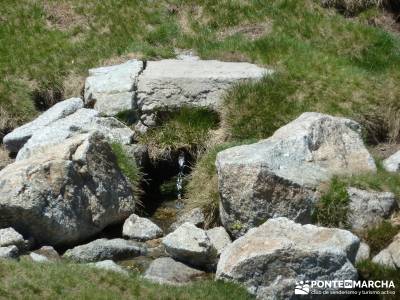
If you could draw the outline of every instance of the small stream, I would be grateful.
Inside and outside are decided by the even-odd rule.
[[[190,167],[192,159],[191,155],[182,150],[171,155],[171,160],[165,160],[154,163],[148,173],[147,186],[144,187],[145,195],[142,200],[144,207],[143,216],[147,217],[159,226],[165,233],[169,233],[170,226],[176,221],[176,217],[183,208],[184,205],[182,200],[183,196],[186,178],[190,171]]]

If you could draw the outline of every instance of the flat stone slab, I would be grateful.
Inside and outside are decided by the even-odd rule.
[[[94,108],[103,115],[112,116],[124,111],[134,109],[134,99],[135,93],[134,88],[138,76],[143,69],[143,62],[136,60],[130,60],[122,64],[97,68],[89,70],[89,76],[86,80],[85,85],[85,91],[84,96],[86,104],[94,103]]]
[[[136,257],[146,253],[146,247],[142,244],[118,238],[109,240],[107,239],[98,239],[87,244],[78,246],[72,249],[67,250],[63,257],[70,259],[76,262],[96,262],[106,260],[121,260]]]
[[[173,259],[168,257],[160,258],[153,261],[145,273],[143,277],[153,282],[161,284],[176,285],[180,285],[187,284],[196,279],[200,277],[205,275],[205,272],[192,268],[180,262],[178,262]]]
[[[138,107],[144,113],[149,113],[159,110],[167,109],[168,110],[185,106],[217,108],[221,103],[223,93],[235,83],[239,81],[248,80],[256,80],[261,78],[265,75],[272,74],[271,70],[259,67],[253,64],[241,62],[225,62],[214,60],[189,60],[168,59],[164,60],[147,62],[146,68],[140,76],[138,83]]]
[[[83,107],[83,101],[79,98],[72,98],[65,100],[58,103],[53,106],[34,120],[19,127],[15,129],[3,138],[3,142],[7,150],[11,152],[18,152],[34,133],[40,131],[45,127],[58,120],[64,118],[73,113],[79,109]]]
[[[86,133],[92,131],[97,131],[104,135],[109,141],[124,144],[129,144],[133,141],[134,133],[131,129],[116,119],[111,117],[101,117],[98,111],[91,109],[82,108],[64,118],[58,120],[44,127],[40,130],[35,132],[18,153],[16,159],[17,161],[29,158],[36,153],[43,151],[43,149],[52,145],[57,145],[62,143],[67,139],[81,133]]]

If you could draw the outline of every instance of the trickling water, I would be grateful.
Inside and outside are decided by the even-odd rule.
[[[177,187],[177,194],[178,200],[181,200],[182,196],[183,182],[184,175],[185,161],[185,156],[184,152],[181,152],[178,159],[179,171],[177,178],[176,189]],[[180,201],[179,202],[180,204]]]

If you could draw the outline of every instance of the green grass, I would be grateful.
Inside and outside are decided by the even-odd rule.
[[[354,187],[366,190],[388,192],[395,193],[396,199],[400,199],[400,175],[397,173],[388,172],[383,168],[381,160],[375,159],[377,166],[377,173],[371,172],[349,176],[336,177],[332,178],[327,189],[322,191],[321,199],[317,205],[313,216],[315,222],[321,225],[331,227],[349,228],[348,211],[349,197],[347,191],[347,187]],[[371,232],[372,237],[370,242],[373,244],[375,239],[381,236],[383,240],[387,240],[384,233],[387,232],[390,236],[393,232],[389,223],[385,222],[380,227],[376,228],[376,233],[374,233],[374,228]],[[379,245],[378,250],[383,248]]]
[[[0,132],[4,131],[30,119],[37,114],[34,104],[35,100],[53,102],[61,99],[53,99],[51,95],[64,94],[69,75],[85,76],[88,68],[97,66],[106,60],[131,53],[138,57],[172,57],[174,44],[169,41],[177,37],[178,27],[163,3],[155,1],[144,4],[140,1],[123,0],[87,1],[70,0],[40,1],[23,0],[18,1],[4,0],[0,8],[0,110],[1,121]],[[80,89],[76,89],[72,93],[79,96]]]
[[[118,166],[121,170],[123,174],[127,177],[132,185],[135,194],[138,196],[141,194],[141,190],[140,185],[142,177],[142,174],[133,157],[129,157],[124,150],[123,145],[116,143],[111,143],[111,147],[116,158]]]
[[[354,176],[347,178],[348,184],[350,186],[357,187],[361,189],[380,191],[387,191],[391,192],[395,194],[396,198],[400,200],[400,174],[398,173],[388,172],[383,168],[382,161],[378,159],[375,159],[377,167],[377,173],[368,173]]]
[[[400,285],[400,272],[397,270],[389,268],[376,264],[369,260],[359,262],[356,266],[359,273],[364,280],[383,281],[393,281],[396,288]],[[386,299],[384,300],[393,299],[398,299],[398,295],[380,295],[378,299]],[[396,291],[398,292],[398,288]]]
[[[348,212],[349,196],[347,190],[348,185],[344,181],[337,177],[335,177],[331,180],[328,191],[323,194],[320,200],[317,204],[314,214],[314,222],[323,226],[330,227],[349,228],[348,219]]]
[[[141,278],[135,273],[126,276],[110,272],[98,270],[81,265],[61,263],[43,264],[24,261],[18,262],[12,262],[0,261],[0,298],[5,299],[125,299],[212,299],[231,299],[234,294],[236,299],[253,299],[244,289],[233,284],[210,280],[195,283],[191,286],[178,287],[164,286],[151,283]]]
[[[378,226],[374,228],[368,230],[364,233],[363,238],[370,247],[371,255],[375,255],[388,246],[392,242],[394,237],[400,232],[400,227],[392,225],[389,221],[384,221]]]
[[[399,39],[378,28],[367,26],[364,22],[346,19],[321,7],[315,0],[241,1],[219,1],[215,0],[189,1],[176,0],[147,2],[122,0],[88,1],[68,0],[39,1],[23,0],[17,2],[6,0],[0,9],[0,98],[1,132],[30,119],[37,113],[32,100],[54,103],[66,93],[66,86],[72,75],[85,76],[88,68],[115,61],[120,57],[140,57],[151,59],[174,56],[174,48],[192,49],[203,58],[250,61],[262,65],[267,65],[277,70],[277,75],[258,84],[245,84],[228,95],[226,102],[227,118],[230,132],[235,139],[267,137],[277,128],[303,111],[312,110],[353,117],[363,122],[371,135],[384,124],[388,131],[386,138],[396,140],[399,136],[396,114],[400,111],[398,101],[400,88],[397,83],[400,78],[400,68]],[[255,38],[250,37],[236,28],[257,24],[270,28]],[[77,88],[71,93],[78,95],[81,90]]]
[[[184,107],[177,112],[168,113],[167,119],[158,127],[152,128],[139,138],[140,143],[148,145],[150,158],[157,159],[160,157],[168,156],[171,152],[184,149],[194,154],[200,149],[204,148],[205,143],[210,135],[210,130],[216,129],[219,124],[219,118],[218,114],[209,110],[201,108],[192,108]]]
[[[351,16],[372,8],[389,8],[387,9],[398,7],[399,3],[395,0],[319,0],[324,6],[328,7],[335,8],[342,12],[346,15]]]

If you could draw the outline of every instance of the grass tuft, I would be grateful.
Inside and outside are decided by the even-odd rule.
[[[356,266],[358,271],[363,280],[382,281],[392,281],[397,288],[400,284],[400,272],[397,270],[385,267],[375,263],[370,260],[366,260],[359,262]],[[386,300],[393,299],[393,300],[398,299],[398,295],[385,295],[383,294],[378,296],[378,299]]]
[[[136,163],[135,159],[128,156],[125,151],[122,144],[117,143],[112,143],[111,145],[113,152],[116,157],[117,163],[122,172],[129,180],[132,185],[135,195],[138,196],[141,194],[141,190],[140,185],[142,177],[142,173]]]
[[[146,133],[139,138],[140,143],[145,144],[148,146],[150,157],[155,160],[169,156],[173,152],[179,150],[185,150],[196,156],[198,150],[204,149],[206,142],[210,136],[210,131],[217,128],[219,124],[219,117],[217,113],[207,109],[201,108],[196,108],[182,107],[179,111],[169,113],[164,122],[158,127],[149,129]]]
[[[314,222],[324,226],[333,227],[348,228],[348,211],[349,197],[347,191],[347,187],[354,187],[365,190],[390,192],[394,193],[397,199],[400,199],[400,175],[396,173],[388,172],[383,168],[381,160],[376,159],[377,173],[371,172],[349,176],[335,177],[331,179],[328,189],[322,192],[321,200],[319,201],[313,214]],[[378,234],[375,235],[373,230],[371,233],[374,239],[379,236],[380,231],[385,240],[384,232],[387,231],[390,236],[392,232],[389,226],[390,224],[383,223],[381,229],[380,227],[376,228]]]
[[[338,177],[334,177],[331,181],[327,192],[323,194],[319,202],[317,203],[313,218],[315,222],[322,226],[331,227],[348,228],[348,212],[349,196],[347,192],[347,184]]]
[[[370,247],[371,251],[371,255],[375,255],[388,246],[392,242],[394,237],[400,232],[400,227],[392,225],[389,221],[383,221],[380,225],[374,228],[368,230],[364,233],[363,238]]]

